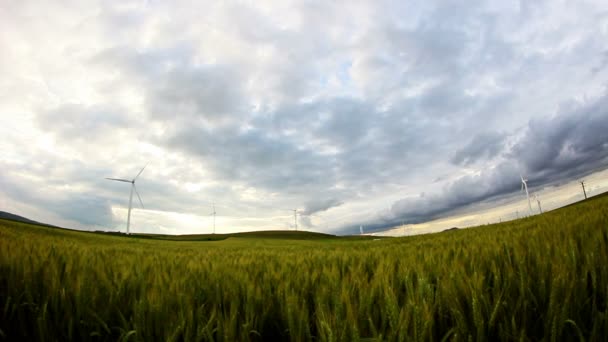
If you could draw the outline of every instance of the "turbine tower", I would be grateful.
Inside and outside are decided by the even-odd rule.
[[[360,235],[363,235],[364,234],[362,225],[360,225]]]
[[[540,199],[538,195],[536,194],[535,193],[534,198],[536,200],[538,207],[539,211],[539,215],[540,214],[544,213],[542,211]]]
[[[532,208],[529,194],[527,182],[529,180],[522,178],[524,177],[520,175],[521,180],[522,184],[521,190],[522,192],[525,190],[529,206],[529,211],[531,215],[532,213]]]
[[[215,205],[213,202],[213,212],[210,214],[213,215],[213,234],[217,233],[216,232],[216,214]]]
[[[135,182],[138,177],[139,177],[146,167],[147,165],[140,170],[140,171],[132,180],[113,178],[105,178],[108,180],[131,183],[131,188],[129,200],[128,214],[127,221],[127,233],[129,236],[130,232],[130,219],[132,207],[132,202],[133,192],[135,192],[136,193],[142,207],[143,209],[144,207],[143,202],[135,186]]]
[[[584,181],[580,181],[580,183],[582,187],[584,194],[584,198],[587,199],[587,196],[585,186],[585,181],[583,180]]]

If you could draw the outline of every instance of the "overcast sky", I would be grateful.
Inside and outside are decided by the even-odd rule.
[[[83,229],[124,230],[130,184],[107,181],[104,177],[133,178],[145,164],[149,164],[136,183],[146,208],[133,210],[132,231],[179,234],[210,231],[212,203],[217,203],[217,231],[294,228],[292,209],[299,209],[298,224],[301,228],[334,233],[358,232],[360,223],[378,230],[404,223],[421,223],[515,196],[519,190],[521,173],[535,189],[565,183],[608,167],[608,4],[604,1],[251,1],[236,2],[186,1],[8,1],[0,4],[0,209],[41,221]]]

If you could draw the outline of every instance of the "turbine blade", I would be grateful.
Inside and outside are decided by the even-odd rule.
[[[145,165],[136,176],[133,180],[134,181],[138,178],[147,166],[149,163]]]
[[[133,184],[133,187],[143,209],[145,209],[143,203],[143,201],[142,201],[140,196],[135,186],[135,184]]]
[[[124,179],[110,178],[106,178],[104,179],[110,180],[123,182],[132,183],[132,181]]]

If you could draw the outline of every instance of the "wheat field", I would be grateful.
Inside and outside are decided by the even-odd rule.
[[[381,241],[332,238],[313,240],[248,236],[232,237],[219,241],[170,241],[79,232],[0,220],[0,340],[78,341],[254,341],[269,340],[316,341],[485,341],[489,340],[520,341],[605,340],[608,333],[608,198],[603,196],[535,217],[499,224],[429,235],[387,239]]]

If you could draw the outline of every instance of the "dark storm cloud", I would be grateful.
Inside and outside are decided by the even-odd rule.
[[[396,202],[391,206],[391,211],[393,223],[405,221],[407,223],[418,223],[430,220],[438,217],[456,209],[475,203],[495,197],[502,194],[512,193],[514,189],[518,189],[519,181],[519,174],[516,165],[509,163],[503,163],[492,169],[484,171],[477,175],[467,176],[458,179],[450,184],[440,194],[426,194],[423,196],[406,198]]]
[[[570,103],[562,106],[557,115],[551,118],[531,120],[524,137],[513,149],[511,153],[512,158],[519,160],[523,163],[526,173],[539,178],[541,182],[555,181],[563,177],[569,178],[578,174],[595,170],[606,165],[606,159],[608,155],[608,105],[608,94],[597,100],[587,103]]]
[[[506,137],[502,134],[490,134],[478,135],[452,158],[453,162],[468,164],[475,161],[486,162],[494,158],[496,154],[502,153],[507,159],[491,169],[485,169],[476,175],[462,177],[448,184],[440,193],[416,197],[408,197],[393,203],[389,215],[384,215],[384,223],[377,222],[376,229],[393,226],[402,223],[418,223],[441,217],[472,204],[490,200],[519,191],[520,175],[526,176],[531,187],[538,188],[558,182],[565,182],[608,166],[608,95],[586,103],[573,103],[562,107],[556,115],[530,121],[523,136],[512,147],[503,143]]]

